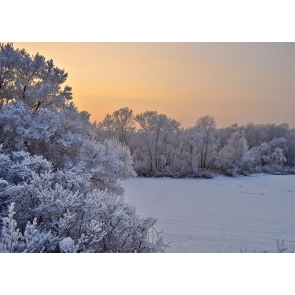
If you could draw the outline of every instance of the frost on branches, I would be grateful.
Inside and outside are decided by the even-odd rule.
[[[71,87],[67,86],[68,85],[63,86],[67,78],[68,74],[62,69],[60,69],[54,65],[53,60],[46,60],[45,57],[38,53],[32,56],[27,53],[25,49],[14,49],[13,44],[0,44],[0,108],[7,103],[22,100],[32,111],[36,111],[40,108],[45,107],[51,109],[58,109],[64,107],[67,101],[72,99]]]
[[[1,181],[0,201],[2,221],[1,227],[0,250],[4,252],[139,252],[164,252],[164,245],[161,239],[153,229],[156,220],[152,218],[141,218],[137,216],[134,207],[125,203],[123,196],[119,194],[95,188],[91,182],[92,174],[87,172],[84,164],[80,164],[69,170],[58,170],[54,172],[50,163],[41,156],[32,156],[24,152],[16,152],[12,157],[1,154],[0,161],[0,174],[2,178],[7,174],[7,179]],[[15,169],[16,165],[21,169]]]

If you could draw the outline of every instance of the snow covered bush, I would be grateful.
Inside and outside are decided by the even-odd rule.
[[[58,170],[54,172],[51,168],[51,164],[40,156],[37,158],[44,169],[36,169],[36,157],[24,152],[19,156],[14,156],[9,162],[5,156],[5,168],[8,178],[0,193],[1,213],[2,217],[0,248],[2,252],[164,252],[164,245],[161,239],[153,229],[156,220],[152,218],[141,218],[137,216],[134,207],[125,203],[123,196],[106,190],[94,189],[91,181],[92,175],[86,172],[85,164],[78,165],[69,170]],[[25,167],[25,173],[20,172],[24,177],[18,177],[19,182],[10,181],[15,162],[19,163],[21,167]],[[31,175],[27,174],[30,169]]]
[[[2,230],[0,236],[0,252],[12,253],[14,252],[18,253],[23,252],[23,253],[30,252],[28,253],[37,252],[54,252],[58,241],[58,238],[50,232],[44,232],[37,228],[37,219],[35,218],[31,224],[28,220],[25,231],[23,235],[17,227],[17,223],[14,217],[15,213],[14,208],[14,203],[11,203],[8,209],[9,213],[8,217],[3,218],[3,223]]]
[[[216,157],[215,162],[216,167],[220,170],[225,172],[228,175],[232,176],[236,176],[237,174],[241,174],[241,169],[245,161],[247,161],[245,154],[248,149],[247,141],[244,136],[244,132],[237,131],[232,133],[226,144]]]
[[[110,139],[112,140],[106,140],[102,143],[99,143],[93,140],[84,142],[81,148],[81,150],[76,160],[85,163],[86,170],[92,175],[91,178],[92,182],[101,190],[107,190],[119,194],[123,194],[123,190],[119,181],[127,179],[127,178],[136,176],[133,166],[133,160],[128,147],[120,143],[116,140]]]
[[[12,152],[11,154],[7,155],[0,153],[0,177],[7,181],[11,184],[17,184],[22,183],[31,178],[32,172],[42,174],[51,170],[53,165],[41,156],[35,155],[30,157],[28,152],[21,151],[19,152]]]
[[[287,162],[285,154],[288,150],[285,138],[276,138],[268,143],[264,141],[260,146],[256,146],[252,148],[245,153],[245,157],[247,161],[245,168],[249,173],[259,173],[264,172],[262,173],[277,174],[283,174],[292,172],[292,169],[283,166]]]

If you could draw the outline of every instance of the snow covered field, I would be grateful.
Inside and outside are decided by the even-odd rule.
[[[171,242],[166,252],[177,253],[199,253],[206,252],[213,253],[238,252],[247,248],[247,252],[261,251],[276,252],[276,238],[285,239],[285,246],[289,248],[287,252],[295,251],[295,175],[276,176],[272,175],[253,175],[249,177],[242,176],[235,178],[219,176],[214,179],[181,179],[159,178],[133,178],[123,182],[126,202],[136,205],[137,213],[141,216],[151,216],[159,219],[155,227],[157,231],[163,231],[162,235],[165,243]]]

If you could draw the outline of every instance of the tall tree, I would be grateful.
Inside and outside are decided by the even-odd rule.
[[[54,109],[60,109],[64,107],[68,101],[72,99],[71,87],[64,85],[68,76],[64,69],[61,69],[55,66],[53,60],[46,60],[45,57],[38,53],[32,56],[27,53],[25,49],[14,49],[13,43],[8,43],[6,44],[0,43],[0,107],[2,107],[9,102],[22,101],[32,110],[35,111],[43,107]]]
[[[196,123],[196,128],[203,132],[204,134],[200,152],[201,152],[200,163],[200,167],[203,168],[207,168],[207,166],[212,156],[216,149],[218,144],[216,136],[216,122],[214,118],[214,117],[207,115],[198,119]]]
[[[131,138],[135,131],[135,122],[134,117],[133,110],[127,107],[119,109],[111,114],[107,114],[101,123],[96,127],[98,133],[105,133],[97,137],[99,137],[106,139],[116,138],[120,142],[126,145],[128,144]]]
[[[148,161],[148,169],[152,172],[156,172],[163,171],[169,163],[169,161],[173,147],[172,144],[172,138],[176,133],[179,129],[180,123],[173,119],[168,117],[163,114],[159,114],[155,111],[147,111],[138,115],[134,118],[139,124],[141,128],[139,131],[142,150],[146,154]]]

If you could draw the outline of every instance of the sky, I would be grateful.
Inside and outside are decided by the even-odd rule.
[[[182,127],[186,128],[195,124],[196,120],[202,116],[209,115],[214,117],[218,127],[225,127],[235,123],[243,125],[249,122],[257,124],[276,123],[288,123],[291,127],[295,127],[295,43],[232,43],[228,42],[220,43],[211,42],[207,43],[198,42],[184,43],[178,42],[168,43],[160,42],[156,43],[140,42],[117,43],[97,42],[29,42],[19,43],[15,42],[15,48],[24,48],[31,54],[41,53],[47,59],[53,59],[55,65],[66,70],[68,74],[67,84],[73,88],[73,100],[80,111],[85,110],[91,114],[90,120],[100,122],[107,115],[123,107],[129,107],[136,114],[151,110],[164,114],[180,122]]]

